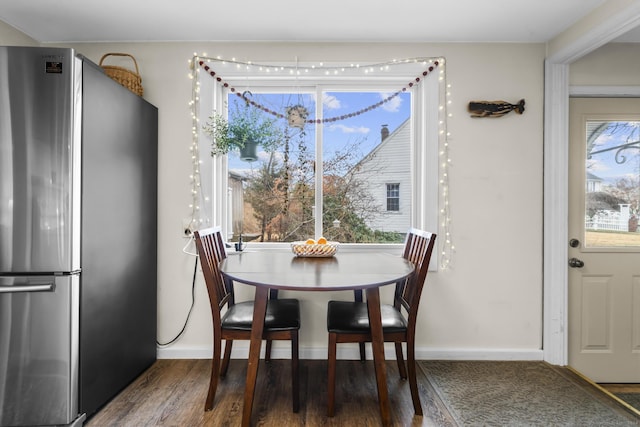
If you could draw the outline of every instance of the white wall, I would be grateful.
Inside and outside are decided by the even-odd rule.
[[[609,43],[595,50],[582,58],[571,64],[569,75],[570,85],[575,86],[633,86],[640,87],[640,44],[632,43]]]
[[[159,108],[159,299],[158,340],[167,342],[180,330],[189,309],[194,259],[182,252],[185,241],[181,234],[182,218],[189,216],[191,120],[188,104],[191,98],[188,61],[194,53],[259,62],[356,60],[362,62],[422,56],[443,56],[446,60],[446,78],[451,87],[449,128],[451,163],[450,171],[451,238],[456,248],[450,270],[430,273],[423,297],[417,338],[418,358],[542,359],[542,247],[543,67],[545,48],[542,44],[417,44],[175,43],[92,44],[72,45],[77,51],[97,62],[105,52],[128,52],[138,58],[146,99]],[[210,313],[204,285],[198,276],[195,308],[185,334],[177,343],[160,351],[160,357],[209,357],[211,345]],[[299,293],[304,309],[300,342],[302,358],[326,358],[325,310],[327,298],[351,298],[349,294],[325,294]],[[524,115],[511,114],[496,119],[471,119],[466,109],[470,100],[502,100],[514,103],[523,98],[527,101]],[[288,356],[285,346],[278,346],[279,355]],[[241,294],[250,296],[251,289],[241,289]],[[0,31],[0,45],[6,43]]]
[[[23,33],[8,25],[2,21],[0,21],[0,45],[7,46],[36,46],[39,44],[37,42]]]

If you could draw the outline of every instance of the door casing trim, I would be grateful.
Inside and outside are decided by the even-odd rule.
[[[568,266],[567,262],[568,212],[568,169],[569,97],[569,67],[571,63],[639,25],[640,21],[640,2],[634,1],[607,2],[579,23],[589,27],[588,31],[575,35],[580,29],[578,24],[558,37],[558,45],[573,35],[573,40],[545,58],[544,140],[543,215],[544,219],[543,232],[543,348],[544,360],[552,364],[566,366],[568,362]]]

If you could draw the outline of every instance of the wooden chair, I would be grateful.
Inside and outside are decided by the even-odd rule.
[[[404,362],[402,347],[403,342],[407,343],[408,376],[414,409],[417,415],[423,414],[418,391],[416,375],[415,348],[416,322],[420,299],[436,238],[435,234],[415,229],[409,229],[405,243],[403,257],[415,265],[414,272],[407,280],[396,284],[393,305],[381,304],[381,312],[384,342],[395,342],[397,363],[401,378],[407,379],[407,369]],[[327,326],[329,335],[328,362],[328,416],[333,416],[335,411],[336,353],[337,343],[362,343],[371,342],[371,337],[368,316],[367,304],[360,299],[355,301],[328,301]],[[407,317],[402,313],[406,309]]]
[[[233,340],[250,340],[253,314],[253,301],[235,303],[233,283],[224,280],[219,267],[220,262],[227,256],[219,226],[194,232],[195,241],[210,301],[213,324],[213,352],[211,378],[205,406],[205,411],[212,410],[219,377],[225,377],[228,368]],[[299,371],[298,334],[300,327],[300,308],[298,299],[269,299],[267,306],[263,339],[268,340],[290,340],[292,348],[291,366],[292,384],[292,400],[293,412],[299,412]],[[224,356],[221,365],[221,350],[222,340],[226,340]],[[227,310],[223,310],[226,304]]]

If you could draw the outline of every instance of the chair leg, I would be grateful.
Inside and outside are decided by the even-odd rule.
[[[291,357],[292,381],[292,392],[293,412],[295,413],[299,412],[300,400],[299,395],[300,391],[299,378],[299,351],[298,334],[296,330],[291,339],[292,353]]]
[[[407,379],[407,374],[404,361],[402,347],[402,343],[398,342],[395,343],[396,357],[399,373],[401,378],[405,380]]]
[[[267,363],[271,361],[271,356],[272,340],[266,340],[265,353],[265,362],[267,362]]]
[[[225,343],[225,347],[224,358],[222,362],[222,365],[220,369],[220,377],[225,377],[228,369],[233,342],[233,340],[226,340]]]
[[[333,417],[335,412],[335,393],[336,371],[336,356],[337,336],[333,333],[329,333],[328,356],[328,386],[327,384],[328,392],[328,409],[327,414],[329,417]]]
[[[365,344],[366,343],[362,342],[360,344],[359,342],[360,358],[361,362],[366,362]],[[361,289],[357,289],[359,290],[354,290],[354,301],[357,302],[363,302],[363,290]]]
[[[269,362],[271,361],[271,357],[272,341],[270,340],[266,340],[265,353],[265,362]],[[269,299],[272,300],[277,300],[278,298],[279,290],[277,289],[269,289]]]
[[[420,401],[416,375],[415,345],[414,339],[409,339],[407,343],[407,355],[408,369],[410,389],[414,408],[415,414],[422,416],[423,413]]]
[[[205,411],[209,411],[213,409],[213,404],[217,388],[219,371],[220,367],[221,347],[221,340],[214,337],[213,353],[211,371],[210,381],[209,388],[205,404]]]
[[[363,364],[366,360],[365,345],[365,344],[366,343],[363,342],[359,343],[360,356],[360,360]]]

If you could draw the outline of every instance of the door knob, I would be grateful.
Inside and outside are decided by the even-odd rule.
[[[581,260],[576,258],[572,258],[570,259],[569,260],[569,266],[573,268],[581,268],[584,266],[584,262]]]

